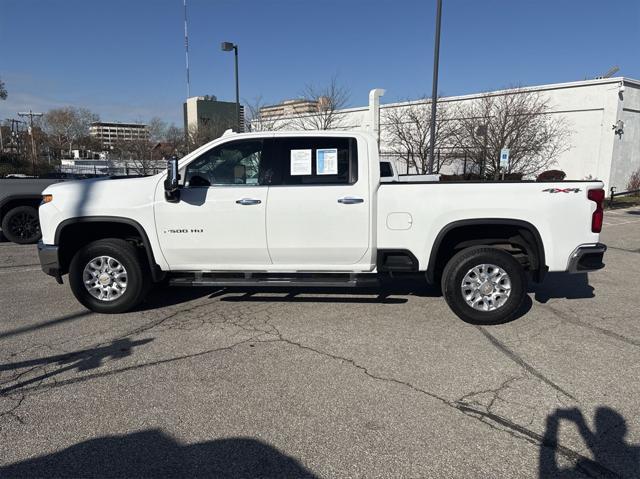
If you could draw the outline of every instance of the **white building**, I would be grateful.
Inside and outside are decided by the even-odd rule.
[[[619,191],[625,191],[630,174],[640,167],[640,80],[619,77],[528,87],[520,90],[538,93],[549,101],[550,109],[547,114],[563,116],[570,130],[569,149],[561,154],[553,168],[563,170],[567,175],[566,179],[576,179],[595,178],[603,180],[606,188],[614,187]],[[369,107],[340,110],[340,129],[360,128],[370,124]],[[384,110],[405,107],[407,102],[380,105],[380,149],[382,153],[389,151],[388,139],[385,133]],[[483,93],[469,95],[439,98],[439,102],[452,105],[477,100]],[[512,90],[491,92],[496,95],[505,94]]]
[[[145,140],[149,139],[149,132],[146,124],[131,123],[107,122],[95,122],[90,125],[89,134],[100,141],[103,148],[108,149],[112,147],[115,143],[122,141],[126,141]]]

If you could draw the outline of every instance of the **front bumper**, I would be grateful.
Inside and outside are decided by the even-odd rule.
[[[606,245],[597,242],[596,244],[582,245],[575,249],[570,256],[567,271],[570,273],[580,273],[602,269],[606,265],[602,262],[604,253],[607,249]]]
[[[38,254],[42,270],[47,274],[54,277],[58,283],[62,284],[62,280],[60,272],[59,255],[59,249],[57,245],[46,245],[41,240],[38,244]]]

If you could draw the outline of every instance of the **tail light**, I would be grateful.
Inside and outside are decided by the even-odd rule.
[[[602,229],[604,211],[603,210],[603,205],[605,197],[604,189],[593,189],[588,191],[588,199],[596,203],[596,209],[592,215],[592,221],[591,228],[592,232],[596,233],[600,233]]]

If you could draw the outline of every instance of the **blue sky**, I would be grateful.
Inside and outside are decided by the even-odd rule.
[[[431,92],[435,0],[188,0],[192,95],[215,94],[220,100],[234,100],[233,54],[220,51],[221,40],[239,43],[241,98],[249,101],[260,95],[267,104],[298,96],[306,84],[324,85],[335,75],[351,92],[350,106],[365,105],[370,88],[387,88],[386,102],[418,97]],[[98,113],[104,121],[146,121],[154,115],[181,126],[183,102],[186,95],[182,0],[0,0],[0,76],[6,83],[10,98],[0,102],[0,120],[14,115],[19,110],[42,111],[64,105],[85,106]],[[579,80],[595,77],[617,63],[621,69],[618,75],[640,79],[640,0],[444,0],[439,89],[444,96],[471,93],[517,84],[528,85]]]

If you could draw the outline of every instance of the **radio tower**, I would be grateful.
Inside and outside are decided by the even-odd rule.
[[[190,87],[189,64],[188,38],[187,19],[187,0],[183,0],[184,10],[184,25],[185,47],[186,71],[187,93],[187,98],[191,97],[190,96]]]

